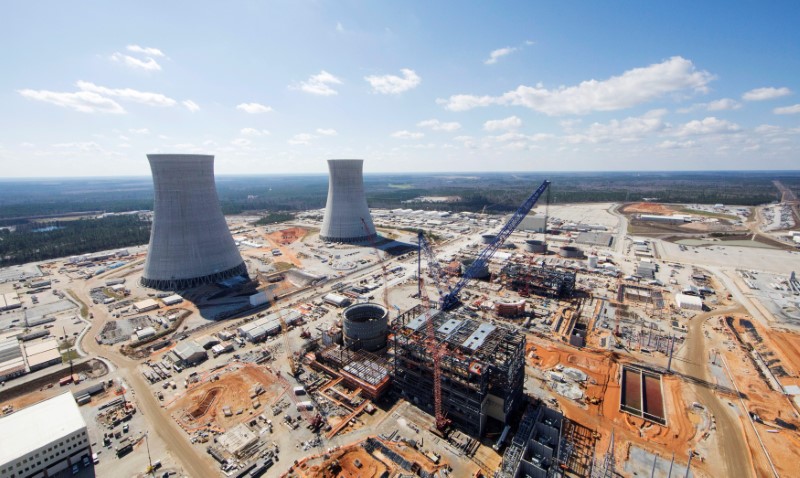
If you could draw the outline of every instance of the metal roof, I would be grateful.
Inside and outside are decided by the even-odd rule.
[[[14,438],[7,440],[3,440],[3,445],[0,449],[0,464],[5,464],[56,441],[66,436],[86,428],[86,424],[70,391],[33,405],[1,418],[0,419],[0,436]]]
[[[497,326],[487,323],[482,323],[474,333],[465,341],[464,340],[463,346],[472,350],[477,350],[484,342],[491,332],[495,330]]]

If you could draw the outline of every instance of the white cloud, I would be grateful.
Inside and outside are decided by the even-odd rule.
[[[709,102],[706,107],[708,111],[712,111],[733,110],[740,109],[742,105],[738,102],[732,99],[726,98],[721,99]]]
[[[140,69],[147,71],[159,71],[162,69],[159,63],[154,59],[149,57],[144,59],[137,58],[118,52],[111,55],[111,60],[133,68]]]
[[[138,45],[129,45],[125,48],[131,52],[149,56],[154,57],[165,57],[165,55],[160,49],[148,47],[142,47]]]
[[[156,48],[144,47],[137,45],[128,45],[126,48],[128,52],[131,52],[134,56],[119,52],[116,52],[110,56],[111,60],[125,65],[132,68],[148,71],[161,71],[161,66],[154,57],[165,57],[164,53],[160,50]]]
[[[198,104],[191,100],[184,100],[182,103],[189,111],[193,113],[200,110],[200,106]]]
[[[244,128],[240,130],[240,134],[246,136],[266,136],[271,134],[270,131],[266,130],[259,130],[255,128]]]
[[[667,126],[661,118],[668,113],[664,108],[650,111],[639,117],[629,117],[622,120],[613,119],[607,123],[600,123],[596,122],[590,125],[586,131],[577,133],[570,127],[571,134],[564,137],[567,142],[572,144],[585,143],[600,143],[615,142],[628,143],[637,141],[652,133],[664,130]]]
[[[702,120],[694,120],[678,127],[675,131],[675,136],[709,135],[710,134],[720,134],[736,132],[740,130],[740,126],[734,123],[714,117],[707,117]]]
[[[629,70],[620,75],[602,81],[588,80],[574,86],[564,86],[554,89],[548,89],[539,84],[533,87],[522,85],[499,96],[452,95],[448,100],[437,100],[451,111],[463,111],[492,104],[522,106],[550,115],[587,114],[596,111],[612,111],[631,107],[652,101],[665,95],[686,90],[701,92],[707,91],[707,85],[714,77],[711,73],[704,71],[697,71],[692,62],[681,57],[677,56],[659,63]]]
[[[773,87],[764,87],[762,88],[758,88],[745,92],[741,97],[746,101],[760,101],[769,100],[789,95],[791,94],[791,90],[786,87],[777,88]]]
[[[87,91],[80,91],[72,93],[68,92],[56,92],[45,90],[22,89],[17,92],[26,98],[44,102],[63,107],[69,108],[79,112],[88,113],[101,113],[122,114],[126,113],[123,107],[115,101],[99,94]]]
[[[293,86],[289,88],[300,90],[312,94],[323,96],[328,96],[337,95],[339,92],[332,88],[331,85],[338,85],[343,83],[340,79],[324,70],[322,70],[319,74],[313,75],[306,81],[302,82],[297,86]]]
[[[343,26],[341,22],[337,22],[336,27],[337,32],[342,33],[346,32],[345,31],[345,29]]]
[[[390,136],[394,138],[403,139],[419,139],[425,136],[420,132],[412,132],[405,130],[401,130],[393,133]]]
[[[288,140],[288,143],[294,145],[305,145],[309,144],[314,139],[313,135],[306,133],[299,133],[301,134],[296,134]]]
[[[244,138],[237,138],[231,141],[231,142],[234,146],[241,147],[246,147],[251,145],[252,141],[248,139]]]
[[[118,89],[114,89],[96,85],[94,83],[83,81],[78,81],[77,85],[79,89],[108,97],[112,97],[143,104],[154,106],[169,107],[174,106],[177,102],[173,99],[159,93],[144,92],[128,88]]]
[[[486,121],[483,126],[483,129],[487,131],[493,131],[515,129],[522,125],[522,121],[519,117],[515,116],[511,116],[504,119]]]
[[[657,145],[658,148],[663,149],[680,149],[689,148],[695,146],[696,142],[691,140],[687,141],[683,141],[665,140]]]
[[[514,47],[505,47],[499,49],[493,50],[490,54],[489,58],[484,61],[484,64],[489,65],[497,63],[498,59],[499,59],[512,53],[518,49]]]
[[[800,113],[800,104],[794,104],[796,105],[775,108],[773,111],[774,114],[779,114],[783,115],[790,114],[795,114]]]
[[[270,112],[273,110],[270,106],[266,106],[262,104],[253,102],[254,103],[242,103],[236,106],[236,109],[243,111],[250,114],[256,114]]]
[[[437,119],[429,119],[417,123],[417,127],[426,127],[431,129],[435,131],[440,131],[453,132],[458,130],[461,128],[461,124],[457,122],[441,122]]]
[[[132,128],[134,129],[129,129],[129,132],[135,134],[141,134],[145,135],[150,133],[149,132],[148,128],[137,128],[139,129]]]
[[[327,128],[327,129],[323,128],[319,128],[315,131],[319,134],[325,136],[335,136],[338,134],[336,130],[331,128]]]
[[[417,87],[421,83],[421,79],[414,70],[405,68],[400,70],[403,76],[401,77],[394,75],[376,75],[363,77],[371,85],[373,93],[390,94],[399,94]]]

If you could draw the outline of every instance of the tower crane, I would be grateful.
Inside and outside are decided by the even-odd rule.
[[[516,211],[490,244],[484,249],[466,271],[456,285],[445,292],[442,284],[443,272],[430,245],[421,230],[418,232],[419,254],[418,268],[421,269],[421,255],[425,255],[428,267],[439,295],[439,309],[448,310],[453,308],[459,304],[458,295],[465,285],[474,278],[478,270],[486,265],[491,258],[533,207],[541,196],[548,188],[550,181],[545,180],[525,201]],[[433,369],[434,407],[436,426],[439,431],[443,431],[449,423],[442,408],[441,371],[441,361],[446,351],[436,341],[433,319],[434,315],[430,307],[430,300],[425,287],[421,270],[418,270],[418,276],[419,294],[426,312],[426,345],[433,362]]]

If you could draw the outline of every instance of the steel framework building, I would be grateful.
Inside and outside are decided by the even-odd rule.
[[[496,325],[436,310],[432,318],[437,343],[445,350],[440,360],[442,403],[443,412],[452,425],[475,437],[484,436],[488,419],[493,418],[506,425],[522,401],[523,392],[525,339],[524,335],[505,325]],[[425,343],[425,309],[418,306],[395,318],[390,339],[390,358],[394,363],[394,383],[406,399],[427,412],[433,413],[434,394],[433,379],[433,359]]]
[[[176,154],[149,154],[148,158],[152,172],[154,187],[154,215],[147,258],[141,280],[143,286],[161,290],[182,290],[247,274],[246,267],[232,238],[220,206],[214,180],[214,155]]]
[[[329,175],[329,186],[326,207],[320,235],[321,240],[331,242],[354,243],[367,241],[376,237],[375,229],[366,200],[363,182],[363,160],[355,159],[333,159],[328,161]]]
[[[575,294],[576,273],[572,271],[563,271],[543,266],[509,263],[502,268],[500,272],[503,283],[508,287],[524,296],[532,294],[547,297],[563,299],[570,298]]]

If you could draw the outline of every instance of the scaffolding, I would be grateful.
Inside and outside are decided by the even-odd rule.
[[[566,271],[544,266],[529,264],[519,264],[509,263],[502,267],[500,273],[501,281],[508,287],[524,296],[534,295],[558,299],[569,299],[575,294],[576,273],[572,271]]]
[[[523,394],[525,337],[512,328],[463,317],[455,313],[431,310],[436,342],[442,351],[440,362],[441,373],[442,409],[452,425],[475,437],[484,435],[488,418],[493,418],[505,423],[519,405]],[[421,305],[397,316],[393,324],[389,350],[394,366],[394,381],[405,398],[428,413],[433,413],[434,394],[433,379],[433,359],[426,344],[426,311]]]

